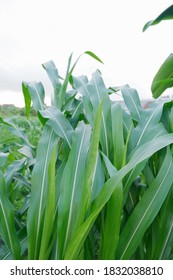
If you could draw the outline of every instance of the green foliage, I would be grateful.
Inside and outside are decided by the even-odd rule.
[[[173,132],[172,128],[173,116],[173,102],[155,101],[145,111],[142,106],[137,91],[127,85],[120,88],[126,107],[122,108],[118,102],[112,102],[109,95],[115,91],[107,89],[99,70],[94,72],[90,81],[86,76],[74,77],[72,73],[78,60],[71,67],[72,59],[72,54],[68,61],[67,70],[64,80],[60,75],[55,65],[52,61],[42,64],[53,84],[54,92],[51,106],[47,108],[44,103],[44,89],[42,83],[22,83],[27,116],[31,113],[31,102],[33,102],[33,108],[37,113],[38,118],[26,119],[22,117],[12,118],[1,117],[1,131],[5,129],[10,135],[1,139],[0,164],[0,259],[78,259],[171,259],[173,254],[172,242],[173,238],[173,209],[172,205],[173,183]],[[100,62],[97,56],[90,52],[85,52]]]
[[[151,89],[152,93],[154,98],[158,98],[165,90],[173,86],[173,54],[170,54],[167,58],[163,63],[156,74],[152,82]],[[165,10],[155,19],[146,23],[143,28],[143,32],[144,31],[149,27],[153,25],[155,25],[159,23],[163,20],[168,20],[173,19],[173,5],[172,5]]]
[[[172,5],[165,10],[155,19],[148,22],[144,25],[143,30],[144,31],[149,28],[149,27],[157,24],[164,20],[168,20],[173,19],[173,5]]]

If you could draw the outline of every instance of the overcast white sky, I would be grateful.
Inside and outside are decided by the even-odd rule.
[[[173,25],[173,21],[169,21],[163,22],[156,26],[150,28],[144,33],[142,32],[143,24],[159,15],[162,11],[173,3],[171,0],[75,0],[0,0],[0,103],[13,103],[19,106],[23,106],[23,97],[21,89],[21,82],[24,80],[29,82],[34,80],[43,82],[47,95],[51,94],[52,88],[45,72],[40,64],[53,59],[62,77],[65,72],[68,58],[72,51],[75,59],[83,52],[89,50],[97,54],[103,60],[104,66],[87,56],[82,57],[74,72],[76,76],[84,74],[90,78],[91,75],[97,68],[101,70],[105,82],[107,86],[116,86],[128,83],[131,87],[135,87],[138,91],[141,98],[151,98],[150,86],[153,78],[158,69],[165,59],[173,50],[173,41],[172,37]]]

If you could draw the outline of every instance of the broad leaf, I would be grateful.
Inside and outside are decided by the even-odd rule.
[[[152,93],[154,98],[158,98],[165,90],[173,86],[173,54],[171,53],[164,62],[159,69],[154,78],[152,82],[151,89]]]
[[[78,217],[80,214],[80,202],[82,194],[84,175],[85,177],[85,170],[87,162],[88,153],[90,141],[91,129],[90,125],[86,125],[82,122],[80,122],[77,127],[73,139],[72,146],[66,166],[63,173],[63,177],[61,183],[61,189],[58,206],[58,241],[59,243],[58,248],[60,259],[64,256],[65,251],[68,244],[71,239],[75,229],[77,225]]]
[[[38,259],[39,255],[40,247],[43,231],[43,223],[45,215],[45,208],[50,206],[46,206],[47,202],[47,197],[49,193],[49,186],[51,182],[49,180],[49,167],[53,150],[57,142],[57,137],[53,130],[49,126],[45,125],[42,136],[38,145],[36,162],[33,170],[32,177],[31,192],[31,196],[30,205],[27,218],[28,238],[29,259]]]
[[[155,25],[159,23],[163,20],[168,20],[173,19],[173,5],[172,5],[165,10],[155,19],[148,22],[144,25],[143,30],[144,31],[149,27]]]
[[[41,111],[40,112],[43,118],[49,119],[48,120],[46,124],[50,126],[58,136],[62,137],[66,142],[69,147],[70,148],[71,148],[71,144],[73,132],[74,132],[72,127],[70,124],[70,123],[67,118],[65,118],[64,114],[57,108],[53,107],[49,107],[48,109]]]

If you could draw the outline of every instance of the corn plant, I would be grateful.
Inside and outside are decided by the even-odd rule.
[[[118,88],[114,87],[106,88],[100,70],[94,72],[90,80],[85,76],[74,77],[73,72],[78,60],[72,65],[72,56],[70,56],[64,80],[60,75],[52,60],[42,65],[51,81],[54,90],[51,107],[47,107],[44,102],[45,95],[44,88],[41,82],[27,83],[23,81],[22,86],[25,101],[27,118],[32,104],[37,113],[39,120],[43,128],[40,140],[36,147],[31,145],[25,133],[10,119],[1,119],[2,124],[21,140],[18,145],[18,154],[13,155],[10,146],[0,152],[0,259],[70,260],[99,259],[104,260],[113,259],[173,259],[173,209],[172,205],[173,193],[173,160],[172,156],[173,130],[173,103],[159,100],[154,102],[145,110],[142,106],[137,91],[127,85]],[[112,101],[110,95],[118,90],[121,92],[125,106],[121,106],[118,102]],[[99,58],[91,52],[85,52],[100,62]],[[15,204],[19,195],[23,194],[19,204]]]

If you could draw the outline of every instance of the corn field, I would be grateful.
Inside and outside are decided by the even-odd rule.
[[[72,65],[72,54],[69,58],[65,78],[61,77],[53,61],[48,62],[42,65],[52,84],[54,91],[50,107],[45,106],[45,92],[42,82],[23,82],[22,87],[25,103],[26,115],[29,119],[31,104],[37,114],[41,129],[41,135],[37,145],[31,144],[25,131],[17,125],[13,117],[4,118],[0,117],[1,130],[4,126],[17,140],[14,151],[12,142],[0,143],[0,259],[29,260],[164,260],[173,259],[173,100],[167,101],[157,99],[151,103],[147,109],[143,108],[137,91],[128,85],[107,88],[99,70],[95,71],[90,80],[85,76],[74,77],[73,71],[80,57]],[[159,97],[166,88],[173,86],[172,78],[173,58],[171,54],[160,68],[153,81],[152,92],[155,98]],[[145,25],[144,29],[172,16],[172,5],[157,18]],[[117,92],[121,93],[125,106],[121,106],[119,102],[112,101],[111,96]],[[89,51],[84,52],[102,64],[102,61],[93,53]]]

